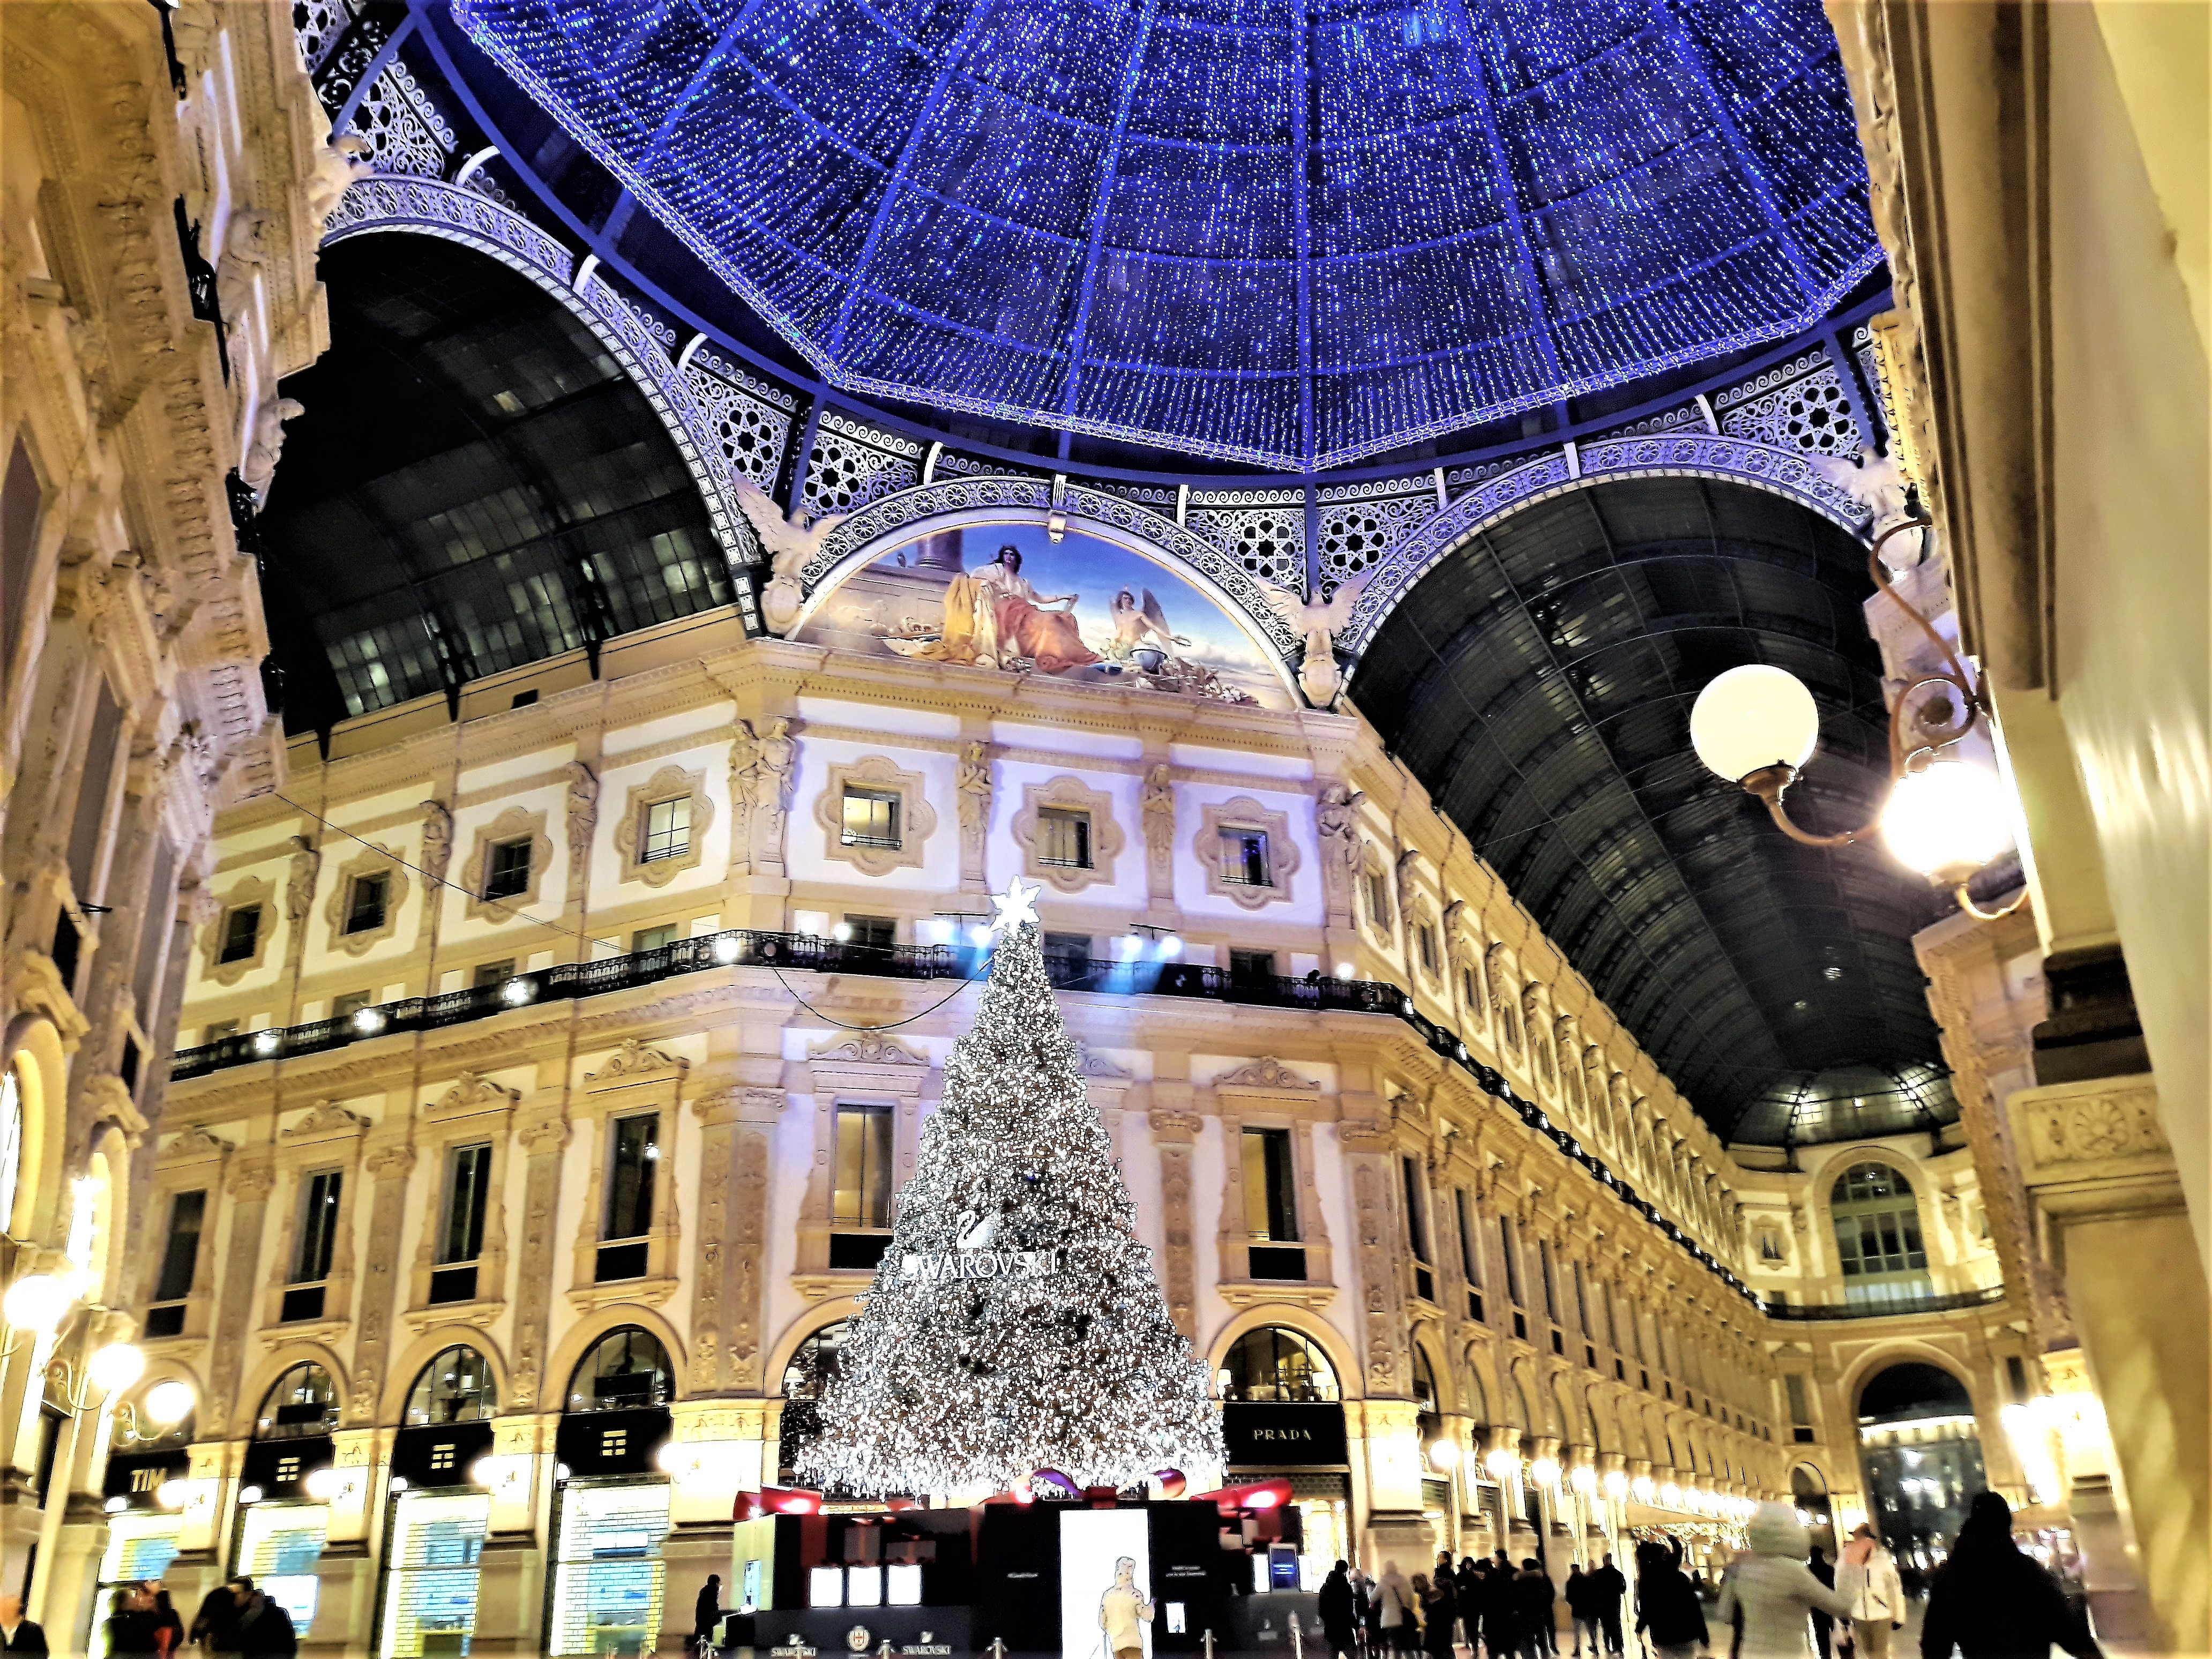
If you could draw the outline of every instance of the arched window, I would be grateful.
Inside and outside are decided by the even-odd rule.
[[[1932,1293],[1916,1200],[1909,1179],[1887,1163],[1868,1161],[1851,1165],[1832,1188],[1831,1203],[1847,1302],[1887,1302],[1916,1298]]]
[[[497,1414],[495,1388],[489,1363],[472,1347],[458,1346],[441,1351],[419,1372],[407,1401],[404,1424],[411,1427],[487,1420]]]
[[[672,1372],[665,1350],[657,1338],[639,1327],[622,1327],[604,1336],[587,1352],[571,1376],[565,1409],[572,1413],[664,1407],[673,1398]]]
[[[1439,1396],[1432,1366],[1425,1351],[1417,1344],[1413,1346],[1413,1394],[1424,1413],[1432,1414],[1440,1411]]]
[[[781,1413],[778,1450],[779,1478],[791,1480],[798,1456],[820,1431],[819,1404],[838,1372],[849,1329],[848,1322],[839,1320],[811,1334],[801,1341],[787,1364],[781,1388],[787,1402]]]
[[[1246,1333],[1231,1346],[1222,1366],[1226,1376],[1223,1398],[1232,1402],[1334,1402],[1340,1397],[1333,1368],[1318,1346],[1297,1332],[1285,1328],[1265,1327]]]
[[[263,1440],[309,1437],[331,1433],[339,1416],[337,1394],[329,1373],[317,1363],[303,1362],[286,1370],[265,1395],[256,1420],[254,1438]]]

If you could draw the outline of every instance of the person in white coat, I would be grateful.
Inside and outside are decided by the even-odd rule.
[[[1716,1620],[1722,1626],[1735,1626],[1740,1635],[1733,1648],[1737,1659],[1813,1659],[1809,1614],[1814,1608],[1840,1618],[1846,1608],[1842,1596],[1814,1577],[1808,1564],[1810,1546],[1808,1533],[1790,1506],[1778,1503],[1762,1504],[1747,1526],[1749,1552],[1737,1557],[1723,1574]]]
[[[1905,1616],[1905,1601],[1895,1560],[1869,1523],[1862,1523],[1854,1530],[1836,1565],[1836,1589],[1847,1602],[1856,1659],[1889,1659],[1891,1632],[1901,1627]]]

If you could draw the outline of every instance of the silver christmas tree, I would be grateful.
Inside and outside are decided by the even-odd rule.
[[[1224,1462],[1218,1406],[1209,1397],[1205,1370],[1170,1320],[1104,1127],[1092,1105],[1043,967],[1031,890],[1017,881],[998,902],[1000,938],[975,1024],[947,1059],[942,1103],[922,1130],[916,1174],[902,1191],[891,1239],[820,1407],[821,1431],[798,1462],[801,1478],[861,1493],[939,1493],[1005,1486],[1048,1467],[1084,1485],[1129,1485],[1164,1467],[1193,1470]]]

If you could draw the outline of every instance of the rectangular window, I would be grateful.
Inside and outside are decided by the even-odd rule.
[[[642,808],[638,859],[641,864],[684,856],[690,849],[691,798],[688,795],[647,805]]]
[[[890,951],[896,947],[896,921],[895,918],[848,914],[843,919],[846,942],[861,948],[876,951]]]
[[[218,959],[222,964],[251,960],[257,951],[262,911],[259,904],[237,906],[226,914]]]
[[[205,1214],[207,1193],[204,1190],[176,1193],[171,1201],[169,1227],[152,1301],[156,1304],[182,1302],[191,1292]]]
[[[1424,924],[1417,931],[1418,947],[1422,968],[1433,975],[1438,969],[1438,959],[1436,934],[1433,928]]]
[[[1596,1334],[1583,1264],[1577,1261],[1573,1267],[1574,1293],[1583,1334],[1587,1338],[1594,1339]]]
[[[1387,932],[1389,926],[1389,882],[1386,873],[1379,871],[1369,871],[1364,875],[1370,920],[1376,930]]]
[[[514,976],[515,964],[514,958],[478,963],[472,972],[471,982],[472,989],[495,988]]]
[[[1516,1308],[1526,1306],[1522,1292],[1513,1223],[1510,1217],[1501,1217],[1499,1220],[1501,1244],[1501,1255],[1509,1298]]]
[[[1088,977],[1092,962],[1092,939],[1089,934],[1048,933],[1043,936],[1042,946],[1048,973],[1056,983],[1066,984]]]
[[[339,1021],[349,1021],[352,1016],[372,1005],[374,993],[368,991],[359,991],[340,994],[333,999],[331,1009],[331,1018]]]
[[[380,929],[385,923],[390,888],[389,873],[378,873],[355,877],[349,889],[343,933],[350,934]]]
[[[640,1239],[650,1232],[657,1163],[661,1153],[658,1145],[659,1114],[649,1113],[618,1119],[612,1127],[612,1164],[608,1182],[603,1240]]]
[[[1554,1261],[1549,1240],[1539,1239],[1539,1265],[1547,1316],[1556,1325],[1560,1319]]]
[[[1476,1222],[1473,1201],[1465,1188],[1455,1188],[1454,1195],[1462,1269],[1467,1282],[1470,1286],[1480,1287],[1482,1282],[1475,1232]]]
[[[1482,1006],[1474,970],[1471,966],[1462,969],[1462,996],[1463,1005],[1470,1013],[1479,1013]]]
[[[640,953],[664,949],[677,941],[677,927],[672,923],[636,930],[632,935],[630,945],[632,953]]]
[[[1295,1181],[1291,1132],[1281,1127],[1244,1130],[1242,1136],[1242,1165],[1245,1214],[1249,1240],[1256,1243],[1294,1243],[1298,1241],[1295,1202]]]
[[[2025,1405],[2029,1399],[2029,1383],[2025,1366],[2020,1356],[2008,1354],[2005,1360],[2008,1389],[2012,1403]]]
[[[890,1176],[892,1114],[884,1107],[840,1105],[836,1115],[836,1176],[833,1193],[833,1224],[837,1226],[878,1230],[890,1226]]]
[[[896,792],[867,789],[848,786],[844,791],[841,836],[842,845],[891,848],[901,848],[901,795]]]
[[[437,1261],[441,1265],[477,1261],[481,1254],[488,1211],[493,1147],[488,1143],[455,1148],[448,1158],[444,1221],[440,1234]]]
[[[483,898],[495,900],[526,894],[530,887],[534,843],[533,837],[525,836],[495,843],[489,848]]]
[[[1087,869],[1092,868],[1090,813],[1076,809],[1042,807],[1038,810],[1035,844],[1036,859],[1040,864],[1057,867]]]
[[[1617,1353],[1620,1351],[1618,1316],[1614,1293],[1611,1287],[1601,1285],[1601,1293],[1603,1297],[1609,1346]]]
[[[1785,1373],[1784,1384],[1794,1443],[1808,1443],[1815,1439],[1805,1379],[1801,1373]]]
[[[1237,885],[1265,887],[1273,885],[1267,832],[1259,830],[1224,827],[1219,832],[1219,876],[1223,883]]]
[[[317,1284],[329,1278],[336,1242],[343,1186],[343,1172],[330,1170],[310,1175],[305,1184],[292,1279],[293,1284]]]
[[[1238,950],[1232,949],[1230,954],[1230,967],[1232,981],[1249,982],[1271,981],[1277,976],[1276,957],[1273,951]]]
[[[1427,1265],[1431,1260],[1428,1242],[1425,1210],[1423,1201],[1420,1162],[1413,1157],[1401,1158],[1401,1164],[1408,1243],[1417,1262]]]

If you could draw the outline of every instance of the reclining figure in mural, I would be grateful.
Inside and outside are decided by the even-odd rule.
[[[945,592],[943,637],[915,655],[950,662],[981,664],[1012,668],[1030,661],[1037,672],[1048,674],[1101,660],[1084,643],[1072,607],[1078,595],[1070,593],[1042,598],[1021,574],[1022,556],[1016,546],[1000,546],[994,560],[975,572],[955,575]]]

